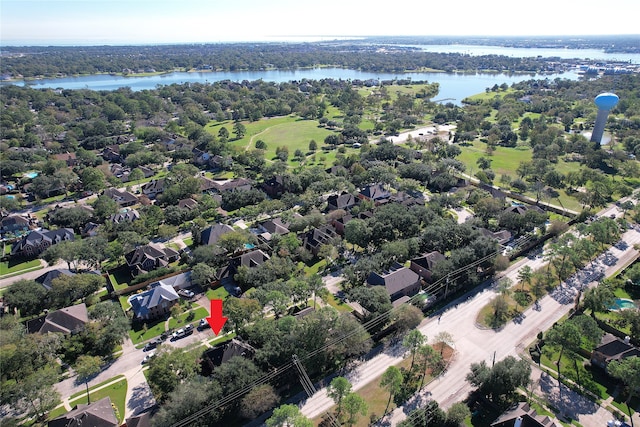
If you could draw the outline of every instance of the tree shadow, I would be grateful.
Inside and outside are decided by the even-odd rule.
[[[146,384],[140,384],[133,389],[131,397],[127,403],[127,408],[131,409],[133,415],[139,414],[154,405],[156,404],[155,399],[148,385]]]

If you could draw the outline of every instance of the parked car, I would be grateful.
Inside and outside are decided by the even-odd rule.
[[[175,340],[183,338],[187,335],[184,329],[180,328],[182,329],[179,329],[172,334],[172,340]]]
[[[155,349],[159,343],[157,342],[159,341],[154,340],[154,341],[147,342],[143,348],[143,351],[147,351]]]
[[[206,319],[201,319],[197,328],[200,332],[201,331],[205,329],[210,328],[210,326]]]
[[[195,295],[195,293],[189,290],[185,289],[180,289],[177,294],[185,298],[193,298]]]
[[[188,333],[193,331],[194,327],[193,328],[193,324],[187,324],[184,328],[186,334],[188,334]]]
[[[151,359],[155,356],[155,352],[152,351],[152,352],[146,354],[142,361],[142,364],[146,364],[146,363],[150,362]]]

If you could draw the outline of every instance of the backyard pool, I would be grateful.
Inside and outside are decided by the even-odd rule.
[[[628,299],[620,298],[616,298],[613,305],[609,307],[609,310],[616,311],[626,309],[636,308],[635,304],[632,300]]]

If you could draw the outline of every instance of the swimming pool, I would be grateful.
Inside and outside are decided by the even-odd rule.
[[[24,174],[25,177],[32,179],[38,176],[39,174],[39,172],[29,172]]]
[[[636,308],[635,304],[632,300],[628,299],[620,298],[616,298],[613,305],[609,307],[609,310],[614,311],[616,311],[626,309]]]

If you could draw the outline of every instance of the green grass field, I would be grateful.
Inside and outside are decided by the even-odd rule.
[[[9,275],[19,274],[19,273],[38,269],[42,267],[39,259],[30,260],[26,261],[22,260],[14,260],[12,259],[8,261],[4,261],[0,262],[0,276]]]
[[[461,154],[456,159],[465,164],[467,173],[472,175],[480,169],[476,162],[480,157],[485,157],[491,160],[491,168],[496,174],[496,179],[503,175],[507,175],[517,179],[516,169],[520,162],[529,161],[532,159],[532,153],[530,147],[497,147],[490,157],[486,152],[486,144],[479,141],[475,141],[469,144],[458,145],[461,150]]]
[[[307,153],[310,140],[315,140],[322,147],[325,137],[335,132],[319,126],[318,122],[314,120],[305,120],[295,116],[285,116],[283,117],[267,118],[254,122],[243,122],[247,132],[243,138],[229,141],[229,146],[241,150],[254,149],[256,141],[261,140],[267,144],[265,156],[269,161],[275,157],[276,148],[280,146],[287,146],[289,151],[290,162],[295,151],[299,149]],[[220,123],[213,123],[205,128],[216,136],[221,127],[226,127],[234,138],[233,121],[227,121]]]

